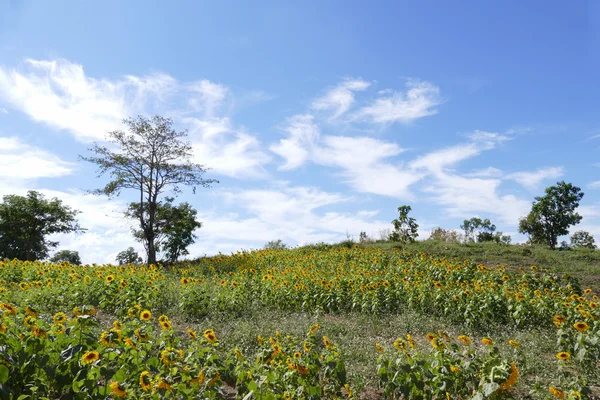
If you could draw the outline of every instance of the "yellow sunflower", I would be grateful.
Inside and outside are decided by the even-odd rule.
[[[587,323],[583,322],[577,322],[573,325],[574,327],[574,328],[580,332],[585,332],[588,328],[588,327]]]
[[[57,312],[53,317],[54,322],[59,323],[64,323],[66,319],[66,314],[63,312]]]
[[[210,329],[208,329],[204,331],[204,337],[211,343],[215,343],[217,340],[214,330]]]
[[[331,341],[325,336],[323,336],[322,339],[323,343],[327,350],[331,348]]]
[[[519,347],[520,345],[520,343],[514,340],[509,340],[508,343],[513,346],[515,347]]]
[[[556,354],[556,358],[563,360],[566,360],[570,358],[570,353],[566,352],[560,352]]]
[[[482,338],[481,342],[486,345],[489,346],[493,346],[493,342],[492,339],[488,338],[489,337],[486,337]]]
[[[504,390],[508,390],[509,389],[516,384],[519,378],[519,371],[515,364],[516,363],[511,363],[511,372],[509,376],[505,382],[500,385],[500,389]]]
[[[144,321],[149,321],[152,317],[152,315],[150,311],[148,310],[143,310],[140,315],[140,319]]]
[[[118,397],[126,397],[127,395],[127,390],[118,382],[113,382],[108,385],[111,389],[112,394],[113,394]]]
[[[564,399],[565,397],[565,393],[562,391],[558,389],[551,386],[549,387],[549,391],[555,398],[560,399]]]
[[[82,362],[85,364],[89,364],[99,359],[99,353],[95,351],[87,351],[82,357]]]
[[[197,333],[193,330],[188,328],[187,331],[187,332],[191,339],[196,339],[197,337]]]
[[[471,339],[467,336],[463,335],[459,335],[461,336],[458,336],[458,340],[467,345],[470,345],[471,343]]]
[[[144,371],[140,374],[139,381],[140,385],[144,391],[148,391],[151,390],[152,386],[152,381],[150,377],[150,375],[148,371]]]

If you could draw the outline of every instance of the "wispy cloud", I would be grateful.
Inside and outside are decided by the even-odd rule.
[[[542,181],[549,179],[555,179],[559,177],[564,175],[564,167],[544,167],[546,168],[541,168],[535,171],[526,171],[513,173],[506,176],[507,179],[511,179],[516,181],[525,187],[531,190],[537,189]]]
[[[325,95],[314,100],[312,104],[312,109],[317,110],[321,110],[334,111],[330,119],[336,119],[349,110],[355,100],[354,91],[364,91],[371,85],[369,82],[359,79],[347,79],[334,88],[329,90]]]
[[[291,170],[299,167],[311,159],[314,149],[320,138],[320,130],[313,116],[308,114],[296,115],[288,119],[281,129],[288,135],[285,138],[280,140],[279,143],[271,145],[270,150],[274,153],[285,159],[286,163],[279,167],[282,170]]]
[[[411,123],[417,119],[436,114],[438,112],[436,108],[442,101],[440,95],[440,88],[431,83],[417,80],[409,80],[406,84],[407,92],[393,91],[383,91],[379,97],[369,105],[364,107],[356,112],[354,118],[367,120],[367,121],[379,124],[384,124],[396,122],[405,123]]]
[[[45,150],[23,143],[18,137],[0,137],[0,179],[11,180],[30,180],[40,178],[53,178],[71,174],[74,170],[74,164],[64,161],[57,156]]]
[[[499,178],[503,176],[503,172],[499,169],[494,167],[488,167],[486,168],[477,170],[470,173],[468,173],[464,175],[465,177],[478,178]]]
[[[588,188],[593,189],[600,189],[600,180],[596,181],[594,181],[588,184]]]

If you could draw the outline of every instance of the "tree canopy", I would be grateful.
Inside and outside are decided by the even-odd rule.
[[[584,195],[580,188],[564,181],[559,181],[556,185],[546,188],[544,196],[535,197],[531,211],[528,215],[520,220],[519,225],[519,233],[529,234],[529,239],[531,243],[545,244],[553,249],[557,247],[558,237],[569,234],[569,227],[577,224],[581,221],[582,217],[575,211]]]
[[[138,116],[137,118],[123,120],[129,129],[129,134],[120,130],[108,132],[108,141],[119,149],[115,151],[112,147],[102,146],[96,143],[89,149],[95,156],[80,158],[98,166],[98,175],[110,174],[111,179],[103,188],[92,191],[92,193],[110,196],[118,196],[124,188],[138,192],[139,198],[137,215],[143,237],[144,245],[147,251],[147,261],[149,265],[156,262],[157,213],[160,196],[168,190],[178,194],[183,186],[192,186],[194,194],[197,186],[208,187],[218,181],[211,179],[203,179],[207,167],[192,162],[192,145],[184,140],[188,132],[178,132],[173,129],[173,120],[159,116],[148,118]]]
[[[54,263],[67,262],[73,265],[81,265],[81,261],[78,251],[64,250],[57,252],[52,258],[51,256],[50,261]]]
[[[189,255],[187,248],[195,242],[194,230],[201,227],[202,223],[196,220],[197,211],[187,202],[182,203],[177,206],[172,205],[174,199],[167,197],[163,202],[157,202],[155,224],[155,247],[157,252],[164,252],[166,261],[171,262],[175,262],[180,256]],[[140,204],[135,202],[130,204],[128,209],[124,215],[135,220],[139,220]],[[146,244],[144,240],[144,232],[140,229],[134,229],[133,233],[136,238]],[[149,207],[148,202],[144,207]]]
[[[75,217],[79,212],[63,204],[61,200],[54,198],[50,200],[46,199],[44,195],[36,191],[29,191],[26,196],[8,195],[3,197],[3,201],[0,205],[0,258],[16,258],[22,260],[40,260],[48,257],[50,249],[58,246],[58,242],[48,240],[48,236],[59,233],[84,232]]]
[[[132,246],[125,250],[118,253],[116,257],[116,261],[119,265],[132,264],[138,264],[142,262],[142,259]]]
[[[399,217],[391,222],[394,228],[394,229],[391,233],[389,239],[393,241],[405,243],[410,242],[414,242],[418,234],[418,225],[415,219],[416,218],[408,217],[408,213],[412,210],[410,206],[405,205],[398,207]]]

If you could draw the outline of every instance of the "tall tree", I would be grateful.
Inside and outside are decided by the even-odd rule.
[[[580,201],[584,195],[580,188],[560,180],[555,186],[548,187],[545,191],[546,195],[542,197],[535,197],[531,211],[528,215],[520,220],[519,225],[519,233],[528,234],[532,243],[543,243],[547,245],[552,249],[556,248],[558,237],[569,234],[568,228],[579,223],[583,217],[574,211],[579,205]]]
[[[177,206],[172,205],[174,198],[168,196],[165,200],[157,203],[156,211],[155,230],[155,247],[157,252],[164,252],[166,260],[170,262],[175,262],[181,256],[189,254],[187,248],[195,242],[194,230],[201,227],[202,223],[196,220],[197,211],[187,202],[182,203]],[[139,204],[134,202],[130,204],[128,209],[125,214],[127,217],[138,220],[140,209]],[[134,229],[133,233],[136,238],[146,244],[144,240],[144,232],[140,229]]]
[[[204,179],[203,175],[208,170],[204,166],[192,162],[192,145],[184,140],[187,135],[186,131],[178,132],[173,129],[173,120],[159,116],[148,118],[138,116],[137,118],[123,120],[130,130],[128,134],[120,130],[108,132],[108,141],[118,148],[117,152],[96,143],[88,150],[96,154],[92,157],[81,157],[81,159],[97,165],[99,176],[108,173],[113,179],[102,188],[91,192],[111,196],[118,196],[123,189],[132,189],[138,192],[139,198],[137,215],[146,250],[148,264],[156,263],[157,210],[160,196],[167,191],[180,192],[182,186],[192,186],[194,194],[197,186],[206,187],[219,181],[212,179]]]
[[[49,235],[59,233],[84,232],[75,218],[79,212],[63,204],[61,200],[54,198],[48,201],[43,194],[35,191],[28,191],[27,196],[9,195],[3,197],[3,203],[0,203],[0,258],[15,258],[23,260],[37,260],[47,258],[50,249],[55,247],[60,243],[48,240]]]
[[[595,241],[594,237],[590,233],[586,231],[577,231],[571,236],[570,241],[572,246],[576,248],[585,248],[594,249],[596,248]]]
[[[59,263],[64,261],[68,262],[73,265],[81,265],[81,260],[78,252],[69,250],[61,250],[54,255],[50,260],[51,262],[55,263]]]
[[[418,225],[415,218],[408,216],[408,213],[412,210],[410,206],[406,205],[398,207],[399,217],[391,222],[393,223],[394,229],[390,235],[389,239],[392,241],[402,242],[403,243],[414,242],[418,234]]]

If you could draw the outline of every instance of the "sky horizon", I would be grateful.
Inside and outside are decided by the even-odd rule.
[[[517,233],[518,220],[529,212],[535,196],[543,196],[545,188],[563,179],[581,188],[585,194],[578,210],[584,220],[569,231],[588,230],[600,244],[600,122],[597,95],[600,60],[600,6],[593,2],[568,3],[548,1],[487,3],[475,2],[425,4],[385,1],[374,7],[356,1],[227,3],[181,2],[175,7],[166,3],[137,1],[105,3],[9,1],[0,4],[0,196],[37,190],[82,212],[77,219],[88,231],[81,235],[57,235],[61,249],[78,250],[84,263],[113,263],[117,253],[131,246],[142,253],[144,247],[132,238],[129,222],[122,217],[126,203],[136,198],[133,191],[111,200],[85,194],[108,180],[96,177],[95,166],[78,160],[94,142],[105,143],[107,131],[124,129],[123,118],[158,115],[173,119],[176,131],[186,130],[194,150],[194,160],[211,168],[206,177],[220,180],[211,189],[186,190],[177,200],[191,203],[203,224],[189,257],[262,247],[267,241],[280,239],[289,245],[340,241],[350,236],[357,240],[361,230],[378,239],[380,229],[390,229],[399,205],[410,205],[424,240],[435,227],[458,230],[464,218],[488,218],[517,243],[527,238]]]

